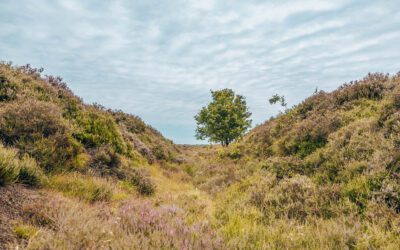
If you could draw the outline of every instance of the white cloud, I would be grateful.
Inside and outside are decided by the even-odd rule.
[[[40,0],[23,4],[17,1],[5,0],[0,2],[0,57],[4,60],[12,60],[19,64],[30,63],[47,69],[46,73],[62,75],[68,82],[70,87],[88,102],[98,102],[113,108],[119,108],[138,115],[178,142],[194,142],[193,134],[194,128],[193,116],[209,99],[209,90],[228,87],[246,96],[253,115],[254,123],[260,123],[276,112],[276,109],[267,105],[267,97],[277,92],[286,95],[290,105],[294,104],[311,94],[315,87],[328,90],[333,89],[343,82],[361,77],[369,71],[379,70],[393,72],[400,70],[400,49],[396,44],[400,37],[400,7],[396,0],[376,1],[341,0],[337,1],[314,0],[296,1],[265,1],[179,0],[162,2],[157,0],[137,1],[120,0],[111,2],[101,1],[58,0],[54,1]]]

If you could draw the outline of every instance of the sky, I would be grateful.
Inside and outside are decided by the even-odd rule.
[[[279,107],[269,105],[268,100],[275,92],[285,96],[289,106],[297,104],[313,93],[315,89],[330,91],[344,83],[364,77],[369,72],[383,72],[392,74],[400,71],[400,0],[319,0],[267,1],[235,0],[117,0],[113,1],[77,0],[0,0],[0,61],[11,61],[17,65],[29,64],[46,69],[44,74],[61,76],[72,90],[87,103],[96,103],[137,115],[175,142],[188,144],[201,143],[194,138],[196,125],[193,116],[210,101],[210,90],[229,88],[246,97],[247,103],[252,114],[253,126],[261,123],[279,112]]]

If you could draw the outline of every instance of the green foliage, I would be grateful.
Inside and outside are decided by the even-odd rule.
[[[199,114],[194,117],[197,122],[196,137],[199,139],[204,139],[208,138],[212,142],[219,142],[224,146],[228,146],[233,141],[243,135],[251,125],[251,120],[248,119],[251,115],[247,108],[245,99],[243,96],[237,95],[230,89],[222,89],[224,90],[212,91],[211,92],[213,100],[207,107],[203,107],[199,113]]]
[[[76,121],[81,131],[73,133],[75,138],[76,138],[86,146],[90,148],[97,147],[108,144],[112,146],[115,151],[119,153],[124,153],[126,150],[126,146],[116,125],[112,117],[106,114],[102,114],[101,112],[93,110],[89,110],[78,114]]]
[[[368,184],[368,180],[364,177],[362,177],[357,179],[353,180],[347,184],[344,190],[344,194],[353,202],[357,204],[362,210],[366,207],[368,199],[371,198],[371,192]]]
[[[19,224],[14,228],[14,232],[17,236],[18,238],[28,240],[32,237],[37,234],[38,230],[36,227],[30,225],[24,224]]]
[[[191,165],[185,165],[183,169],[188,175],[193,177],[195,173],[195,170],[193,166]]]
[[[91,167],[97,170],[103,175],[113,175],[118,174],[118,171],[122,164],[122,156],[114,151],[111,147],[103,146],[98,149],[92,158]]]
[[[2,186],[15,182],[18,176],[19,168],[19,161],[16,150],[11,150],[5,149],[0,143],[0,186]]]
[[[139,117],[132,115],[123,113],[122,111],[112,111],[111,113],[115,119],[115,120],[118,125],[124,139],[127,142],[128,150],[134,150],[144,157],[148,163],[153,164],[156,160],[161,161],[165,161],[174,162],[177,160],[176,158],[179,153],[177,148],[171,141],[164,138],[161,133],[156,130],[150,126],[146,125]],[[133,153],[130,157],[135,157]]]
[[[8,149],[0,144],[0,186],[2,186],[16,182],[24,184],[31,186],[36,187],[40,186],[46,183],[47,179],[46,177],[33,159],[25,155],[22,159],[19,158],[18,151],[14,149]]]
[[[236,144],[231,144],[231,146],[226,148],[221,148],[218,150],[218,154],[220,158],[224,158],[228,157],[229,159],[238,160],[240,159],[245,155],[243,154],[244,148],[242,145]]]
[[[273,104],[279,103],[282,107],[286,109],[287,107],[287,103],[285,102],[285,98],[282,94],[282,96],[277,95],[279,94],[275,94],[269,99],[269,103],[272,105]]]
[[[45,185],[48,181],[46,176],[33,159],[27,156],[26,156],[21,160],[20,164],[19,175],[18,173],[17,181],[20,183],[35,187],[39,187]]]
[[[107,182],[102,179],[94,178],[89,178],[81,175],[75,174],[68,174],[66,175],[58,175],[51,178],[50,183],[50,187],[51,187],[62,192],[66,195],[79,198],[88,202],[105,201],[109,201],[112,197],[113,193],[113,189]]]

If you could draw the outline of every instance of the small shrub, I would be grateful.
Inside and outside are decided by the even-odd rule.
[[[0,76],[0,102],[11,101],[16,99],[17,87],[17,85],[9,82],[7,78],[5,76],[1,75]]]
[[[4,148],[0,143],[0,186],[3,186],[15,182],[35,187],[43,185],[47,179],[46,177],[33,159],[25,155],[21,160],[18,155],[18,151],[14,149],[10,149]]]
[[[18,174],[17,181],[20,183],[35,187],[41,186],[45,184],[47,182],[47,178],[44,174],[42,170],[36,163],[33,159],[27,156],[25,156],[20,163],[19,173]]]
[[[19,167],[18,152],[15,150],[5,149],[0,143],[0,186],[4,186],[11,183],[15,182],[18,176],[19,171]]]
[[[133,176],[131,177],[131,181],[133,185],[137,187],[139,193],[143,195],[150,195],[154,194],[155,190],[155,185],[152,181],[149,176],[149,172],[145,169],[141,168],[143,169],[135,169],[133,172]]]
[[[155,145],[151,150],[152,154],[154,155],[157,160],[166,160],[170,159],[170,155],[168,151],[163,146],[159,145]]]
[[[152,150],[144,143],[134,134],[125,134],[125,137],[127,137],[129,141],[133,144],[133,148],[139,152],[142,156],[146,158],[149,164],[153,164],[155,162],[156,158],[153,154]]]
[[[91,167],[97,170],[102,174],[100,175],[119,175],[120,173],[119,168],[121,167],[122,163],[122,156],[118,153],[111,147],[108,145],[104,145],[97,150],[92,158]],[[117,176],[120,177],[124,177],[122,176]]]
[[[395,112],[395,113],[388,117],[384,124],[385,132],[385,134],[387,138],[392,140],[397,146],[400,146],[400,112]]]
[[[115,118],[115,119],[118,124],[122,124],[126,126],[127,130],[131,133],[137,134],[146,132],[145,131],[147,126],[146,125],[141,119],[142,118],[129,114],[123,113],[122,111],[118,110],[117,111],[113,111],[112,114]]]
[[[119,131],[115,122],[111,116],[106,114],[99,110],[94,109],[89,109],[79,113],[77,116],[76,121],[80,129],[80,131],[74,133],[74,137],[84,144],[86,147],[94,148],[109,144],[111,145],[116,152],[120,153],[124,153],[126,150],[126,146]]]
[[[343,190],[345,196],[346,196],[359,207],[359,212],[363,212],[372,198],[376,198],[376,195],[382,187],[384,175],[380,174],[375,175],[363,175],[350,181],[350,182],[346,184]],[[388,186],[383,187],[384,193],[389,194],[388,189],[385,190]]]
[[[28,240],[32,237],[37,234],[38,230],[36,227],[29,225],[23,224],[19,224],[21,225],[17,225],[14,229],[14,231],[17,237],[21,239]]]
[[[243,147],[240,146],[236,144],[232,145],[230,146],[232,147],[227,148],[223,148],[219,149],[219,156],[222,158],[228,157],[228,158],[236,160],[241,158],[243,155]]]
[[[184,170],[188,175],[193,177],[195,173],[195,170],[193,166],[191,165],[185,165],[184,168]]]

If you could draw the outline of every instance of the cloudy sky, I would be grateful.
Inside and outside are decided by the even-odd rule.
[[[118,109],[137,115],[177,143],[196,143],[194,136],[195,123],[193,117],[209,100],[209,89],[230,88],[245,96],[252,113],[253,125],[259,124],[278,112],[278,108],[269,106],[267,99],[274,93],[285,94],[290,106],[296,104],[311,94],[316,88],[329,91],[345,82],[361,78],[369,72],[382,72],[395,73],[400,70],[400,0],[331,0],[327,1],[307,0],[280,1],[178,0],[93,1],[71,0],[0,0],[0,60],[23,64],[29,63],[37,67],[45,67],[45,74],[61,75],[72,90],[88,103],[97,102],[107,107]]]

